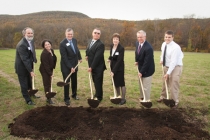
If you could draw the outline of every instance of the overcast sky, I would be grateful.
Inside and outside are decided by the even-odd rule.
[[[158,19],[179,18],[183,18],[184,16],[188,16],[194,14],[196,18],[210,18],[210,0],[152,0],[0,0],[0,15],[5,14],[14,15],[18,15],[36,12],[47,11],[73,11],[82,13],[92,18],[118,19],[123,20],[133,20]]]

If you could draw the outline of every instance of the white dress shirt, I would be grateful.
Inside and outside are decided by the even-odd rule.
[[[173,41],[172,41],[168,44],[166,44],[164,41],[161,47],[161,52],[162,52],[160,57],[160,61],[164,62],[163,61],[163,57],[165,46],[167,45],[167,47],[165,57],[165,66],[170,68],[168,69],[167,73],[169,76],[175,67],[176,66],[183,66],[183,64],[182,60],[184,56],[182,50],[181,52],[181,47],[176,43]]]

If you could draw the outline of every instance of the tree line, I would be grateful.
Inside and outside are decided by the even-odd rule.
[[[36,48],[41,48],[41,41],[44,39],[50,39],[53,44],[53,48],[57,49],[59,48],[59,44],[65,37],[65,29],[71,27],[74,31],[74,36],[77,40],[80,48],[82,49],[86,48],[87,42],[92,36],[92,30],[96,27],[100,28],[102,33],[101,35],[101,39],[104,43],[107,50],[112,42],[111,37],[114,32],[120,33],[121,37],[120,41],[123,46],[127,49],[133,49],[136,41],[136,32],[142,29],[147,32],[147,39],[152,45],[155,50],[160,50],[161,45],[164,40],[163,36],[166,30],[173,30],[175,34],[174,40],[180,45],[183,51],[193,51],[210,52],[210,18],[197,19],[193,17],[196,15],[189,15],[182,18],[165,19],[163,20],[159,19],[149,20],[135,21],[131,21],[112,19],[103,19],[91,18],[81,13],[75,12],[54,12],[51,11],[47,12],[42,12],[23,15],[18,15],[14,16],[8,15],[0,15],[0,48],[15,48],[17,44],[22,37],[22,29],[28,26],[34,29],[35,33],[35,39]]]

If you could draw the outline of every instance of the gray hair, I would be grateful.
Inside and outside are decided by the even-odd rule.
[[[65,32],[69,32],[72,31],[73,33],[73,29],[71,28],[67,28]]]
[[[136,33],[139,34],[143,34],[141,35],[146,36],[146,32],[144,30],[140,30]]]
[[[22,35],[25,36],[26,32],[27,29],[31,29],[34,34],[34,30],[32,28],[28,27],[24,28],[22,31]]]

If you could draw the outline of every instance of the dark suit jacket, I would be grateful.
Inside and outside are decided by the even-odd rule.
[[[153,49],[151,45],[146,41],[145,41],[141,49],[139,55],[137,51],[138,49],[139,42],[136,42],[135,60],[135,61],[139,63],[138,64],[139,71],[142,75],[142,77],[148,77],[152,75],[155,71],[154,57],[153,53]]]
[[[112,57],[112,53],[113,45],[111,45],[110,52],[109,60],[111,60],[111,70],[114,74],[118,72],[116,71],[124,71],[124,47],[122,47],[119,43],[118,45]]]
[[[46,73],[50,76],[52,76],[53,68],[54,70],[56,65],[57,59],[57,58],[55,54],[54,55],[54,51],[52,48],[51,51],[55,57],[55,60],[53,60],[51,53],[45,49],[44,49],[41,54],[40,59],[41,62],[40,67],[39,69],[41,73]]]
[[[60,42],[60,46],[59,50],[60,48],[61,60],[60,62],[61,66],[61,71],[66,73],[70,73],[71,68],[73,68],[78,64],[78,60],[81,60],[82,58],[79,50],[77,44],[77,40],[73,38],[72,39],[73,45],[74,43],[74,48],[76,52],[76,55],[74,52],[70,44],[66,38],[64,40]],[[75,70],[78,71],[78,68]]]
[[[89,47],[91,40],[89,41],[86,51],[86,56],[88,56],[88,64],[91,69],[92,67],[92,71],[95,72],[101,72],[105,70],[106,69],[104,57],[104,53],[105,47],[104,45],[100,40],[99,38],[92,46],[89,50]]]
[[[15,70],[18,75],[25,75],[31,72],[32,72],[33,62],[35,63],[37,62],[35,48],[34,46],[34,42],[33,41],[31,42],[33,47],[33,52],[35,53],[32,53],[32,52],[29,45],[28,41],[24,38],[22,38],[19,42],[16,47],[16,51],[15,66]]]

